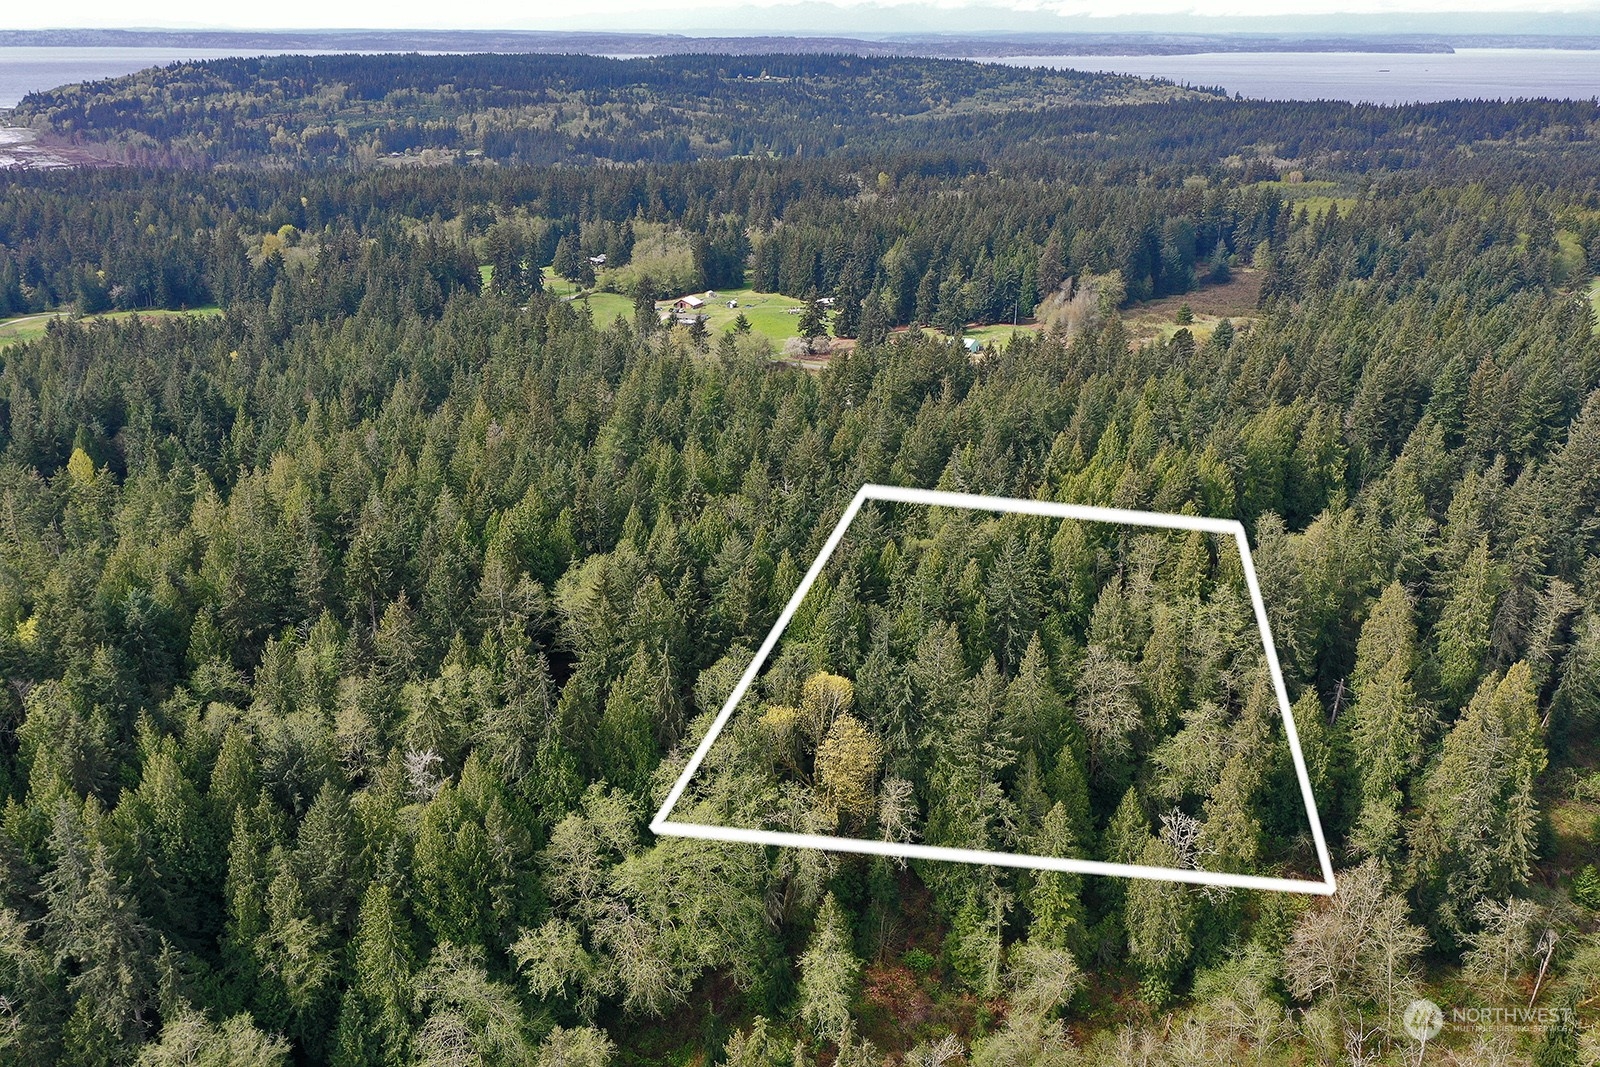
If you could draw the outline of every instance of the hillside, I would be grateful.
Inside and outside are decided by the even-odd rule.
[[[1193,90],[1124,76],[1036,70],[938,60],[889,60],[850,56],[674,56],[651,59],[486,54],[277,57],[182,63],[92,85],[29,95],[15,110],[15,119],[66,136],[116,143],[132,158],[223,161],[264,157],[309,162],[360,161],[433,149],[526,163],[697,159],[733,156],[812,155],[841,148],[865,134],[877,139],[895,129],[944,117],[1039,111],[1067,103],[1161,101],[1199,96]]]

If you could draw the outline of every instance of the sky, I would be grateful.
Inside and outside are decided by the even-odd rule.
[[[1280,30],[1284,0],[808,0],[563,0],[476,0],[462,4],[440,4],[435,0],[274,0],[270,3],[221,5],[214,0],[56,0],[48,4],[7,3],[0,29],[89,27],[281,28],[590,29],[741,33],[962,31],[1034,29],[1043,32],[1207,29],[1214,18],[1218,28]],[[1580,12],[1592,17],[1600,13],[1600,0],[1298,0],[1291,9],[1299,16],[1359,14],[1368,25],[1342,25],[1336,18],[1318,32],[1386,28],[1378,23],[1409,13],[1497,13],[1495,32],[1515,32],[1498,26],[1519,13]]]

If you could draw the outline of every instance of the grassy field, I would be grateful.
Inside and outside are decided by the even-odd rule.
[[[1201,342],[1222,318],[1232,318],[1237,325],[1253,316],[1260,291],[1260,276],[1251,268],[1235,268],[1232,279],[1224,285],[1204,285],[1190,293],[1134,305],[1123,312],[1133,343],[1169,336],[1179,328],[1175,320],[1180,304],[1189,303],[1195,319],[1190,329]],[[731,327],[741,313],[745,315],[755,333],[770,340],[776,349],[798,334],[803,300],[744,288],[718,291],[718,298],[705,306],[706,326],[713,336]],[[634,310],[630,296],[582,289],[558,277],[546,266],[542,279],[546,292],[568,299],[586,300],[597,327],[607,325],[617,317],[631,318]],[[1004,344],[1015,334],[1036,331],[1039,324],[1027,322],[1014,326],[1008,323],[969,328],[964,335],[983,344]],[[669,312],[676,296],[656,302],[659,313]],[[1600,310],[1600,280],[1593,296]],[[805,362],[826,362],[826,356]],[[939,336],[938,331],[927,329],[928,333]],[[726,306],[731,299],[738,307]]]
[[[1600,332],[1600,277],[1597,277],[1591,284],[1589,291],[1589,297],[1595,318],[1595,328],[1596,332]]]
[[[741,313],[745,315],[754,332],[761,334],[778,343],[799,335],[800,310],[805,306],[804,301],[777,294],[759,293],[751,289],[718,291],[718,300],[709,302],[705,312],[708,330],[717,332],[731,327]],[[657,307],[670,308],[672,302],[664,301]],[[727,305],[729,301],[737,302],[738,308],[730,309]]]
[[[1014,326],[1008,323],[969,328],[963,336],[976,340],[985,345],[993,343],[1003,344],[1009,341],[1014,333],[1034,333],[1040,328],[1036,323],[1024,322]]]
[[[580,292],[579,287],[558,276],[550,266],[544,266],[541,273],[543,290],[556,296],[569,296]],[[492,274],[492,268],[486,265],[480,269],[485,273],[485,286],[489,279]]]
[[[586,298],[595,324],[602,327],[607,326],[618,317],[631,320],[633,315],[633,300],[626,295],[598,292],[591,292]]]
[[[0,347],[44,336],[49,320],[68,317],[64,312],[46,312],[0,320]],[[220,314],[220,308],[208,307],[183,311],[157,310],[138,312],[116,312],[97,315],[82,316],[79,320],[84,322],[121,320],[137,315],[147,322],[176,317],[207,317]]]
[[[1256,315],[1262,280],[1260,274],[1252,268],[1234,268],[1231,279],[1223,285],[1207,284],[1189,292],[1131,305],[1122,313],[1133,344],[1138,344],[1157,338],[1170,338],[1180,327],[1176,320],[1180,307],[1188,303],[1193,315],[1193,323],[1188,327],[1198,343],[1203,342],[1223,318],[1229,318],[1237,327]]]
[[[708,302],[703,311],[708,329],[714,334],[731,327],[741,313],[745,314],[753,330],[777,344],[798,335],[799,311],[804,305],[804,301],[777,294],[760,293],[747,288],[718,291],[718,299]],[[586,299],[597,326],[607,325],[617,317],[632,318],[634,301],[627,295],[589,290],[587,294],[546,267],[542,276],[546,292],[565,298]],[[703,293],[677,294],[657,302],[657,311],[666,313],[680,294],[705,297]],[[737,303],[737,309],[727,307],[729,300]]]
[[[1257,183],[1258,187],[1275,189],[1284,201],[1296,209],[1304,207],[1313,221],[1325,215],[1329,206],[1336,206],[1341,217],[1349,215],[1357,202],[1357,198],[1349,195],[1340,195],[1351,191],[1333,181],[1293,181],[1277,180]]]
[[[1554,283],[1559,286],[1574,285],[1582,285],[1581,279],[1587,275],[1587,256],[1580,236],[1576,233],[1566,230],[1558,230],[1555,235],[1557,247],[1554,265]]]

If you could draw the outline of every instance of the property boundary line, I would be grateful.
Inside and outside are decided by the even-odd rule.
[[[1331,895],[1337,890],[1333,866],[1309,778],[1245,530],[1236,520],[868,484],[857,492],[650,823],[656,835],[876,855],[894,858],[944,861],[1273,891]],[[866,501],[880,501],[1212,533],[1234,537],[1239,553],[1324,880],[1318,881],[1030,855],[669,821],[669,816],[722,731],[769,658],[800,605]]]

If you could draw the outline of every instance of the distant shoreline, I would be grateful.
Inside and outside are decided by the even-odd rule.
[[[1238,52],[1189,55],[1021,55],[986,61],[1022,67],[1064,68],[1148,78],[1161,78],[1182,85],[1220,88],[1242,98],[1260,100],[1339,100],[1351,103],[1393,106],[1434,103],[1450,100],[1540,98],[1593,100],[1600,85],[1600,54],[1592,50],[1550,49],[1460,49],[1448,54],[1423,54]]]
[[[1447,54],[1469,48],[1600,50],[1600,35],[1240,33],[1042,33],[862,35],[858,36],[793,34],[738,36],[703,36],[686,34],[549,31],[402,31],[378,30],[295,31],[63,30],[0,30],[0,47],[165,48],[238,49],[242,55],[257,51],[476,52],[626,54],[807,54],[830,53],[937,58],[991,58],[1033,55],[1181,55],[1237,52],[1419,54]]]
[[[80,146],[63,143],[59,138],[41,136],[38,131],[27,127],[4,124],[9,111],[0,110],[0,175],[9,170],[53,170],[84,167],[105,167],[115,165],[91,146]]]
[[[1464,47],[1447,52],[1345,52],[1229,51],[1206,53],[1119,53],[1105,48],[1096,53],[1026,53],[1005,49],[1002,54],[937,57],[1017,67],[1036,67],[1109,73],[1219,91],[1227,95],[1259,100],[1340,100],[1352,103],[1398,105],[1472,99],[1594,99],[1600,82],[1600,49],[1481,49]],[[81,83],[97,83],[172,64],[241,57],[328,55],[338,49],[265,50],[243,46],[234,48],[0,45],[0,124],[17,119],[11,111],[29,94]],[[70,139],[47,137],[25,150],[28,166],[106,165],[108,161]],[[489,62],[498,57],[537,65],[539,52],[500,53],[484,56]],[[614,60],[644,59],[653,53],[595,52],[593,56]],[[21,163],[14,152],[0,152],[0,167]],[[399,54],[392,48],[361,51],[364,55]],[[418,53],[437,56],[454,52],[418,49]],[[891,57],[873,56],[877,63],[889,62]]]

